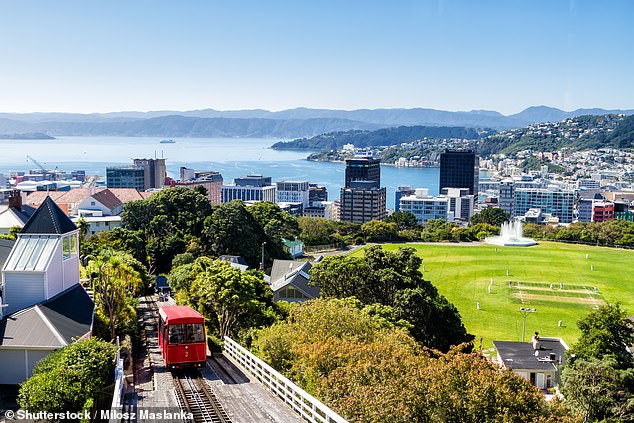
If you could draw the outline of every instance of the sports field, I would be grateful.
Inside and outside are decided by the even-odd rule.
[[[448,244],[406,244],[416,249],[423,260],[424,278],[432,282],[459,310],[467,330],[476,336],[476,347],[482,336],[484,348],[492,347],[492,340],[521,341],[524,315],[519,311],[520,307],[535,308],[536,312],[526,314],[526,341],[536,330],[544,337],[562,337],[569,345],[577,341],[579,334],[576,322],[599,304],[621,302],[629,314],[634,314],[634,251],[546,242],[532,247],[498,247],[490,245]],[[404,244],[384,244],[385,249],[393,251]]]

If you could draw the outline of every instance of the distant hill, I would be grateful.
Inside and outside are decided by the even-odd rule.
[[[332,132],[310,138],[303,138],[292,141],[275,143],[271,148],[276,149],[299,149],[327,151],[340,149],[346,144],[353,144],[358,148],[396,145],[426,138],[436,138],[447,139],[451,138],[472,139],[479,139],[495,132],[489,129],[479,130],[473,128],[457,127],[400,126],[395,128],[387,128],[371,131],[356,130],[341,132]]]
[[[599,115],[581,116],[565,119],[561,122],[537,124],[531,125],[524,128],[505,131],[487,137],[480,142],[479,151],[482,156],[499,153],[512,154],[523,150],[546,151],[554,151],[565,147],[574,150],[583,150],[603,148],[634,149],[634,115],[626,116],[609,114],[607,115]]]
[[[43,133],[24,133],[4,134],[0,133],[0,139],[9,140],[52,140],[56,138]]]
[[[19,132],[45,132],[58,136],[62,135],[81,136],[92,135],[121,136],[193,137],[259,137],[294,138],[304,136],[310,136],[335,131],[355,129],[374,129],[382,127],[376,124],[333,118],[321,118],[298,120],[215,118],[202,118],[179,116],[166,116],[148,119],[137,119],[128,121],[74,122],[53,121],[49,122],[29,122],[6,119],[0,119],[0,133]]]
[[[146,112],[130,111],[87,114],[65,113],[0,113],[0,132],[44,132],[60,135],[200,136],[269,137],[296,138],[317,135],[322,128],[326,131],[344,131],[354,129],[372,130],[387,127],[407,126],[489,128],[500,130],[519,128],[535,123],[560,121],[564,119],[583,115],[634,114],[634,110],[579,109],[569,112],[546,106],[532,106],[519,113],[507,116],[495,111],[483,110],[461,111],[447,111],[424,108],[409,108],[340,110],[324,109],[298,108],[273,112],[261,109],[226,111],[208,109],[185,111],[154,111]],[[157,133],[159,129],[173,132]]]

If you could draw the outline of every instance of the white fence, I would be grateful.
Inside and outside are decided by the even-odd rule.
[[[246,349],[230,338],[225,336],[224,341],[225,353],[241,365],[246,370],[279,397],[295,411],[301,416],[310,422],[317,423],[347,423],[347,421],[271,367]]]
[[[120,350],[118,347],[116,355],[116,361],[114,377],[114,386],[113,397],[111,407],[112,415],[119,415],[122,411],[123,404],[124,386],[125,386],[124,379],[124,375],[123,360],[121,357]],[[121,419],[110,418],[111,423],[117,422]],[[119,337],[117,337],[116,343],[119,348]]]

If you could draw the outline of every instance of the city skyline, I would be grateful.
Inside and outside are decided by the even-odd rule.
[[[378,2],[308,3],[269,2],[158,4],[149,1],[132,3],[118,2],[79,4],[70,2],[4,2],[0,16],[0,36],[6,41],[0,48],[4,64],[0,72],[0,112],[65,112],[86,113],[131,110],[185,110],[204,109],[231,110],[261,108],[274,111],[298,107],[342,109],[423,107],[453,111],[479,109],[495,110],[508,115],[530,106],[545,105],[567,110],[597,107],[609,109],[633,109],[634,86],[629,75],[634,73],[634,59],[626,52],[634,37],[634,28],[629,24],[634,13],[634,3],[622,1],[605,4],[579,1],[514,4],[503,2],[474,3],[455,1],[434,1],[388,4]]]

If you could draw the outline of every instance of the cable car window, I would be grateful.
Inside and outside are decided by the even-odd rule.
[[[204,331],[203,324],[177,324],[173,325],[169,325],[169,344],[193,343],[204,342]]]
[[[204,332],[202,324],[187,324],[186,327],[187,327],[186,334],[187,337],[185,341],[189,343],[194,342],[204,342]]]
[[[179,344],[184,343],[185,336],[184,331],[184,325],[180,325],[179,324],[175,325],[169,325],[169,343],[172,344]]]

